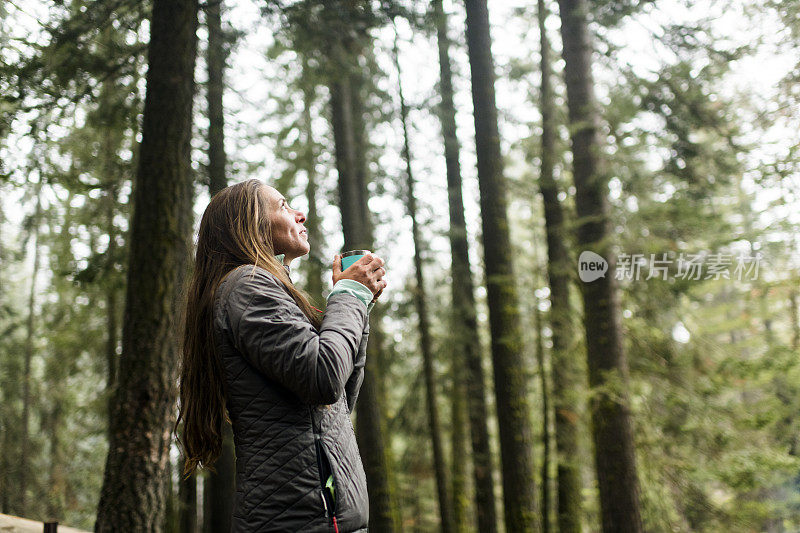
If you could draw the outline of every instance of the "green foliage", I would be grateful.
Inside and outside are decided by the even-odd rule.
[[[0,342],[0,378],[3,400],[0,418],[5,438],[0,439],[3,486],[13,486],[17,481],[15,441],[20,438],[25,320],[29,312],[34,312],[30,435],[31,481],[28,485],[28,508],[18,508],[18,500],[3,502],[4,509],[37,519],[51,518],[90,530],[94,521],[106,448],[107,389],[110,365],[117,356],[126,254],[127,202],[134,165],[141,98],[139,89],[145,47],[138,34],[148,4],[135,2],[73,2],[51,5],[49,23],[27,41],[11,39],[17,45],[0,52],[0,85],[4,86],[0,135],[3,149],[16,157],[4,161],[8,192],[22,200],[16,208],[34,212],[24,218],[18,240],[4,238],[0,274],[0,329],[7,333]],[[43,266],[34,292],[34,308],[26,309],[31,252],[39,254]],[[41,212],[30,207],[41,188],[44,200]],[[13,15],[24,17],[17,6]],[[33,251],[33,234],[39,235]]]
[[[146,48],[139,38],[139,28],[148,10],[149,2],[118,0],[107,2],[86,2],[77,0],[53,5],[49,14],[56,23],[41,28],[42,35],[35,41],[24,38],[12,39],[16,46],[5,48],[0,56],[0,137],[4,137],[11,122],[15,114],[38,109],[66,111],[67,105],[98,97],[100,87],[105,80],[138,77],[141,57]]]

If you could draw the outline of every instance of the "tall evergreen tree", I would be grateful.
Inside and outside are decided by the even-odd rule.
[[[541,153],[539,188],[543,198],[548,256],[547,267],[551,305],[549,316],[552,332],[553,347],[551,352],[557,457],[557,486],[558,530],[564,533],[581,531],[581,498],[580,463],[578,447],[579,393],[582,387],[582,378],[575,348],[575,337],[569,291],[571,264],[567,243],[564,210],[558,197],[559,190],[554,177],[554,168],[556,161],[556,135],[555,104],[552,85],[551,49],[546,30],[547,9],[544,0],[538,0],[538,23],[540,35],[541,75],[540,105],[542,120]]]
[[[226,65],[226,39],[222,24],[222,0],[213,0],[205,5],[206,24],[208,35],[206,62],[208,77],[206,96],[209,125],[208,135],[209,179],[209,191],[212,196],[227,185],[227,177],[226,173],[227,157],[224,144],[224,110],[223,106],[224,76]]]
[[[642,526],[634,443],[626,389],[628,374],[620,321],[619,298],[614,275],[608,275],[582,285],[589,379],[593,392],[590,406],[603,529],[607,532],[641,532]],[[600,167],[600,143],[598,137],[598,121],[592,72],[592,45],[587,19],[589,4],[584,0],[559,0],[573,160],[573,173],[576,192],[576,208],[578,219],[578,242],[582,249],[598,253],[608,261],[609,272],[615,272],[615,259],[612,254],[607,185]]]
[[[329,52],[329,59],[333,67],[329,80],[331,120],[335,149],[336,167],[339,175],[338,190],[345,249],[371,249],[374,243],[372,222],[368,206],[367,169],[363,97],[359,90],[362,86],[356,67],[360,55],[367,47],[362,18],[364,13],[338,3],[327,6],[326,20],[331,25],[326,29],[337,36]],[[356,411],[356,433],[368,482],[370,509],[370,529],[391,532],[398,527],[399,517],[393,490],[383,408],[385,397],[382,393],[382,346],[383,334],[379,319],[380,310],[375,309],[370,315],[370,337],[364,379]]]
[[[196,0],[155,0],[152,9],[142,140],[133,197],[134,209],[130,233],[130,255],[119,379],[111,421],[111,438],[95,528],[97,532],[126,530],[137,531],[159,531],[164,523],[167,467],[175,396],[176,358],[175,317],[179,301],[177,294],[185,276],[188,254],[188,239],[192,225],[190,148],[198,4]]]
[[[10,380],[3,364],[0,373],[0,425],[3,429],[0,439],[0,513],[9,514],[11,504],[10,500],[11,472],[11,458],[8,452],[11,439],[9,435],[10,417],[10,407],[13,396],[10,392]],[[0,205],[0,318],[5,322],[9,318],[10,310],[6,303],[7,291],[4,286],[6,273],[4,266],[8,264],[7,253],[7,246],[4,240],[5,228],[5,216]],[[5,337],[8,339],[11,328],[7,328]],[[1,363],[8,363],[4,359]]]
[[[380,531],[395,531],[395,513],[389,473],[389,464],[383,417],[380,405],[379,379],[380,347],[376,333],[380,327],[373,312],[370,318],[370,340],[364,380],[358,402],[356,432],[368,482],[370,507],[370,528]],[[340,79],[332,82],[331,91],[332,126],[336,148],[336,164],[339,175],[339,198],[344,236],[344,249],[371,249],[373,240],[370,221],[367,216],[366,191],[362,189],[358,179],[356,168],[357,161],[353,111],[359,108],[359,97],[355,94],[349,74]]]
[[[181,472],[178,490],[177,529],[178,533],[195,533],[197,530],[197,475],[184,476]],[[181,471],[181,461],[178,461],[179,471]]]
[[[553,428],[551,399],[552,397],[545,346],[542,312],[539,306],[539,299],[536,295],[533,311],[533,326],[536,334],[535,349],[535,354],[541,386],[542,400],[542,442],[541,489],[541,515],[542,533],[547,533],[554,530],[553,512],[555,491],[553,490],[555,484],[551,474],[553,459]],[[540,262],[537,243],[534,236],[532,257],[535,271],[538,272]],[[539,286],[539,275],[534,275],[534,286]]]
[[[532,433],[529,402],[527,397],[528,375],[522,353],[522,341],[517,293],[514,274],[507,214],[506,188],[500,144],[494,86],[495,77],[491,46],[487,0],[466,0],[467,40],[470,64],[476,138],[477,160],[485,265],[496,401],[501,451],[504,506],[507,530],[516,532],[535,531],[538,527],[535,496],[535,478],[532,457]]]
[[[302,160],[302,166],[305,170],[307,180],[305,192],[308,204],[307,218],[305,225],[308,231],[309,240],[318,251],[323,242],[322,226],[318,209],[319,185],[320,176],[317,171],[318,157],[312,119],[312,107],[316,99],[317,84],[313,77],[307,54],[303,54],[302,64],[303,72],[301,79],[303,96],[302,123],[301,127],[304,142]],[[327,266],[322,259],[319,252],[313,250],[308,259],[308,273],[307,292],[318,302],[323,302],[323,278],[327,272]]]
[[[399,61],[398,38],[395,26],[393,49],[393,59],[398,78],[398,92],[400,107],[400,116],[403,139],[402,157],[405,161],[406,179],[406,209],[412,223],[412,238],[414,245],[414,269],[416,285],[413,290],[413,298],[418,317],[418,325],[425,380],[426,402],[430,434],[433,452],[433,463],[436,481],[441,531],[445,533],[452,533],[455,529],[451,497],[449,493],[449,478],[444,453],[441,423],[437,401],[435,368],[428,306],[425,295],[425,278],[422,266],[422,245],[416,201],[408,128],[408,109],[403,91],[402,72]]]
[[[35,318],[36,314],[35,303],[37,290],[36,283],[40,268],[39,236],[42,210],[41,201],[43,178],[40,171],[39,181],[36,186],[35,197],[35,207],[31,222],[31,233],[33,256],[33,270],[28,300],[26,327],[26,336],[24,354],[21,431],[20,438],[18,505],[16,512],[26,517],[28,501],[28,480],[31,462],[29,457],[30,449],[30,416],[32,399],[31,390],[31,367],[34,354]]]
[[[214,0],[205,6],[206,25],[208,34],[206,61],[208,80],[206,91],[209,126],[208,131],[208,183],[210,197],[227,186],[227,156],[225,148],[225,125],[223,99],[226,62],[226,38],[222,23],[222,0]],[[222,451],[212,471],[208,472],[204,478],[203,503],[203,530],[207,533],[230,530],[234,503],[235,485],[235,457],[232,428],[229,422],[224,421]]]
[[[452,260],[452,301],[455,344],[453,366],[453,445],[454,481],[458,477],[455,470],[463,471],[462,463],[456,461],[456,452],[465,440],[458,435],[464,423],[463,411],[467,410],[471,443],[478,530],[491,533],[497,530],[493,472],[488,427],[488,413],[482,359],[482,348],[478,334],[473,281],[470,263],[462,193],[462,185],[459,155],[460,150],[456,127],[451,65],[449,52],[450,42],[447,32],[447,20],[441,0],[433,0],[433,9],[437,32],[437,43],[439,56],[441,101],[439,112],[443,138],[447,180],[450,228],[449,235]],[[456,502],[455,508],[457,527],[466,527],[462,506]],[[454,489],[454,497],[458,499],[458,492]],[[466,380],[466,387],[461,386]]]

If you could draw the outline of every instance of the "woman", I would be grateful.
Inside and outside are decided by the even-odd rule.
[[[203,216],[199,231],[195,268],[188,295],[181,371],[179,421],[183,419],[184,475],[213,464],[221,453],[223,420],[229,418],[233,427],[236,458],[236,491],[232,525],[234,532],[297,531],[366,531],[368,516],[366,481],[350,418],[363,378],[368,332],[368,311],[386,286],[382,258],[368,254],[342,273],[340,256],[334,257],[332,290],[324,314],[311,305],[307,296],[293,285],[289,277],[291,261],[310,252],[303,213],[292,209],[280,192],[253,179],[224,189],[213,197]]]

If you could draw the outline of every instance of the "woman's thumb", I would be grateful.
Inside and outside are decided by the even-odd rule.
[[[334,274],[337,274],[342,272],[341,267],[341,256],[342,255],[338,254],[334,256],[333,266],[333,270]]]

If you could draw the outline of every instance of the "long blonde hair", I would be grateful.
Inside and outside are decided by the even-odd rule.
[[[223,367],[221,359],[215,348],[213,313],[215,293],[222,280],[234,269],[243,265],[263,268],[279,279],[305,315],[317,329],[321,323],[320,312],[312,306],[307,295],[294,287],[284,266],[275,258],[270,225],[270,207],[265,185],[257,180],[248,180],[223,189],[214,196],[204,212],[200,225],[194,269],[187,296],[180,374],[179,396],[180,400],[179,413],[175,428],[183,420],[183,432],[179,437],[185,457],[184,474],[189,475],[199,467],[211,467],[222,451],[222,422],[229,419],[226,412]]]

